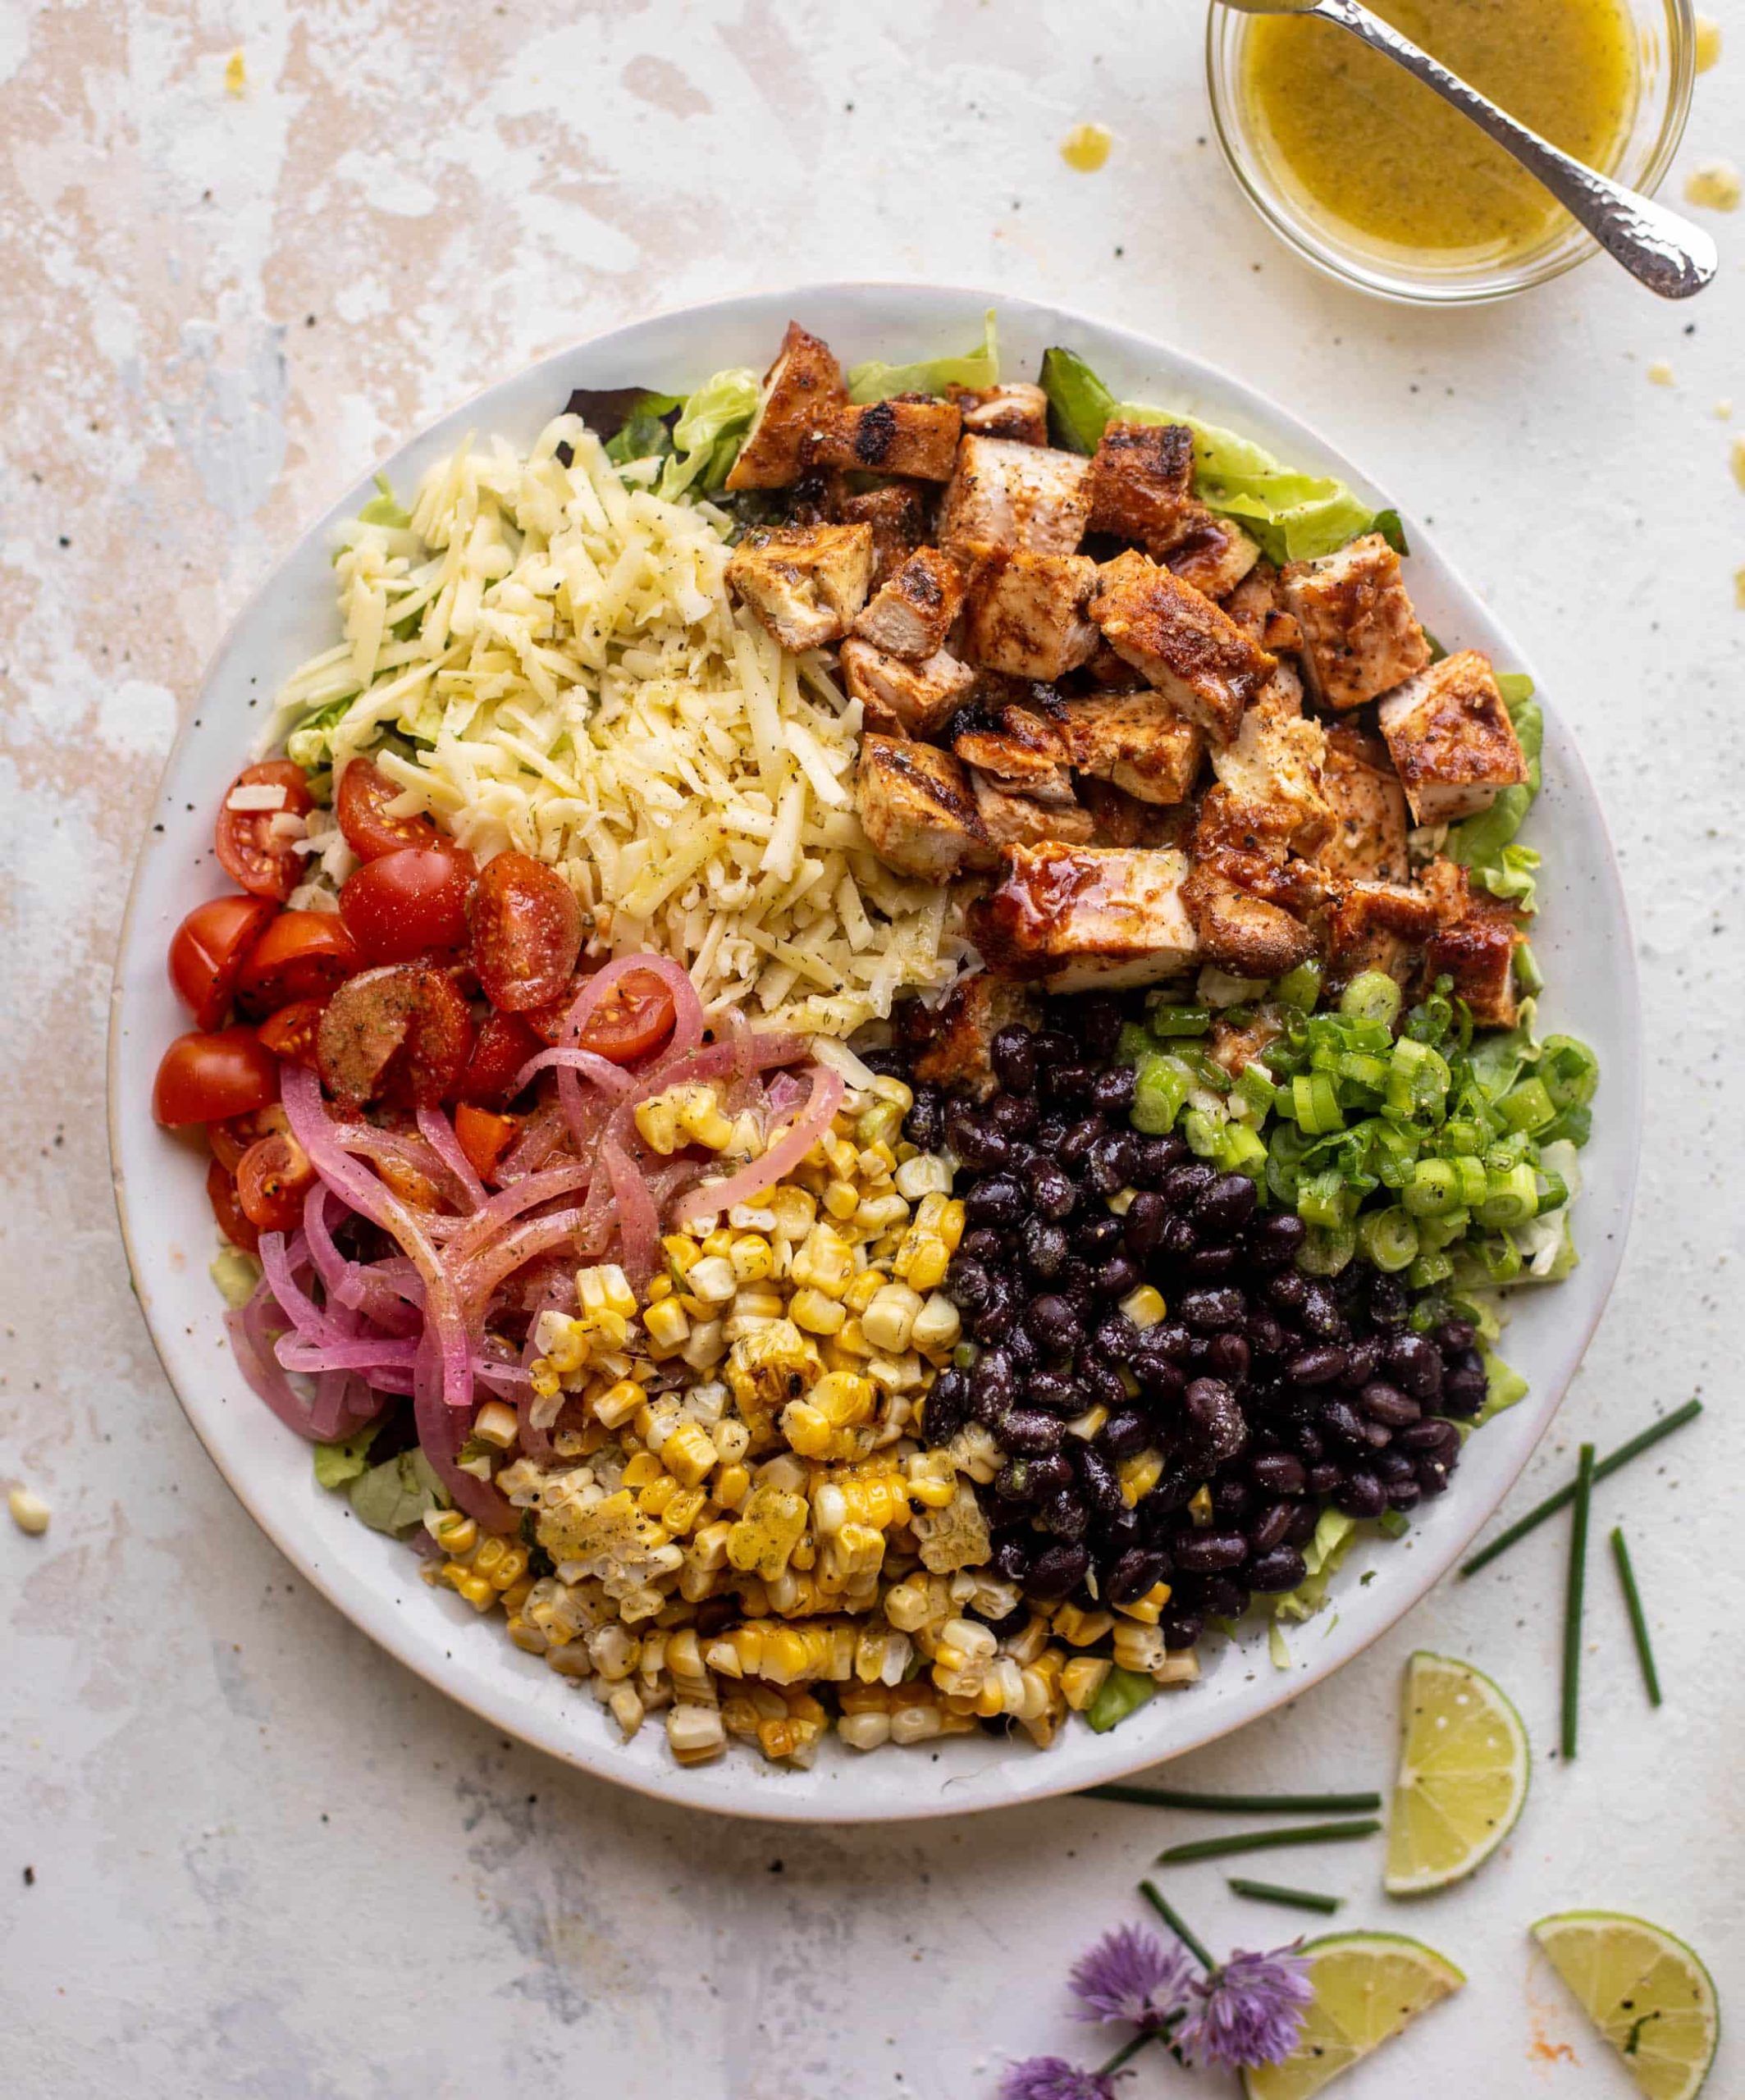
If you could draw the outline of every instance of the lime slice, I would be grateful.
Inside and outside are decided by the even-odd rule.
[[[1400,1757],[1390,1815],[1384,1888],[1393,1897],[1409,1896],[1443,1888],[1473,1871],[1502,1842],[1519,1818],[1529,1787],[1530,1754],[1525,1729],[1513,1705],[1491,1679],[1463,1661],[1419,1650],[1409,1659],[1404,1690]]]
[[[1629,1915],[1589,1910],[1558,1914],[1539,1920],[1530,1930],[1601,2036],[1617,2051],[1638,2087],[1652,2100],[1692,2100],[1702,2088],[1715,2053],[1720,2024],[1715,1986],[1704,1964],[1689,1947],[1656,1926]]]
[[[1304,2100],[1404,2029],[1421,2012],[1462,1987],[1466,1979],[1446,1958],[1415,1940],[1393,1934],[1351,1933],[1311,1940],[1304,1949],[1315,1993],[1296,2050],[1283,2063],[1245,2071],[1243,2089],[1248,2100]]]

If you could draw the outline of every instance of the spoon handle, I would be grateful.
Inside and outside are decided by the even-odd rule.
[[[1587,167],[1511,117],[1356,0],[1321,0],[1311,11],[1345,28],[1400,65],[1471,119],[1540,181],[1603,248],[1650,290],[1667,299],[1684,299],[1704,288],[1718,270],[1718,252],[1710,235],[1683,217]]]

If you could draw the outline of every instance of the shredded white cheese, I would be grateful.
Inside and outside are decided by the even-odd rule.
[[[336,769],[387,728],[413,741],[413,756],[377,748],[375,760],[406,792],[397,809],[424,808],[482,860],[512,846],[563,870],[585,908],[595,956],[659,948],[687,966],[710,1011],[739,1005],[757,1020],[841,1036],[888,1011],[899,988],[948,983],[966,949],[948,890],[894,875],[870,851],[852,802],[861,717],[820,656],[791,656],[728,597],[726,516],[708,504],[673,504],[623,478],[579,419],[560,417],[526,453],[468,442],[425,477],[408,527],[359,522],[349,528],[336,568],[345,643],[306,663],[278,696],[280,722],[354,695],[331,735]]]

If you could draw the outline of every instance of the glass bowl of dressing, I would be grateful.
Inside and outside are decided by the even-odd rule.
[[[1259,212],[1298,253],[1332,276],[1397,301],[1447,306],[1496,300],[1556,276],[1597,252],[1596,244],[1531,177],[1466,119],[1389,60],[1332,23],[1300,17],[1249,15],[1213,3],[1208,24],[1208,71],[1214,120],[1228,164]],[[1659,188],[1683,135],[1696,66],[1692,0],[1367,0],[1375,11],[1552,143],[1647,194]]]

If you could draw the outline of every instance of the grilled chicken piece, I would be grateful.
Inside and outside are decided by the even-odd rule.
[[[1143,675],[1111,647],[1100,636],[1097,647],[1084,668],[1088,682],[1100,692],[1121,694],[1132,694],[1149,690]]]
[[[1084,535],[1089,508],[1087,485],[1090,463],[1074,454],[1030,444],[966,434],[959,445],[954,473],[941,503],[938,538],[946,546],[967,542],[1064,556],[1076,552]]]
[[[1505,902],[1474,893],[1465,870],[1439,857],[1425,868],[1421,882],[1436,911],[1438,925],[1425,945],[1423,971],[1427,985],[1444,972],[1453,977],[1455,995],[1465,999],[1478,1025],[1512,1029],[1519,1019],[1513,975],[1514,955],[1523,938],[1518,917]]]
[[[1384,696],[1378,710],[1380,724],[1416,821],[1424,825],[1453,821],[1487,808],[1502,788],[1527,782],[1527,764],[1487,658],[1467,650],[1446,658]]]
[[[1281,906],[1269,902],[1198,866],[1186,891],[1190,906],[1205,959],[1237,977],[1268,979],[1289,971],[1313,952],[1314,940],[1307,925]]]
[[[1209,960],[1239,975],[1256,978],[1279,975],[1313,952],[1315,940],[1306,920],[1327,902],[1327,879],[1309,862],[1288,855],[1269,812],[1239,799],[1220,782],[1203,795],[1191,842],[1193,869],[1185,896]]]
[[[1325,557],[1287,564],[1281,574],[1285,602],[1302,629],[1304,664],[1312,692],[1321,703],[1337,711],[1355,707],[1389,690],[1428,666],[1432,654],[1403,582],[1398,555],[1380,534],[1370,534]]]
[[[1090,528],[1153,548],[1168,542],[1193,500],[1194,449],[1191,434],[1184,426],[1112,422],[1105,427],[1089,470]]]
[[[1401,882],[1360,879],[1340,883],[1320,924],[1327,990],[1336,991],[1366,969],[1385,972],[1403,984],[1409,980],[1438,922],[1436,905],[1423,891]]]
[[[1077,555],[1039,553],[1021,548],[967,542],[959,543],[970,564],[963,644],[971,660],[982,667],[1020,678],[1050,682],[1085,663],[1099,638],[1085,610],[1099,578],[1095,563]]]
[[[844,637],[866,600],[874,553],[870,526],[827,524],[782,528],[750,535],[735,548],[727,564],[727,579],[736,593],[782,646],[797,653]]]
[[[966,703],[976,682],[973,669],[942,648],[920,663],[911,663],[879,650],[866,641],[852,637],[842,643],[840,664],[850,696],[861,704],[866,727],[887,734],[923,738],[932,736]]]
[[[1175,532],[1151,550],[1178,577],[1212,599],[1222,600],[1239,586],[1261,558],[1259,544],[1235,524],[1222,518],[1196,502],[1182,507]]]
[[[1259,695],[1277,669],[1276,660],[1258,647],[1214,603],[1142,554],[1130,550],[1099,568],[1099,589],[1089,605],[1089,615],[1115,651],[1190,718],[1204,725],[1217,744],[1233,741],[1246,709]]]
[[[1302,853],[1312,852],[1333,829],[1333,815],[1322,788],[1326,734],[1318,722],[1302,718],[1300,696],[1275,683],[1244,717],[1236,740],[1211,754],[1213,769],[1249,830]]]
[[[956,403],[924,396],[901,395],[867,404],[837,404],[820,432],[814,452],[822,463],[849,470],[909,477],[928,482],[949,482],[954,471],[962,417]]]
[[[1314,852],[1318,864],[1336,876],[1402,883],[1409,876],[1406,800],[1382,742],[1342,724],[1328,728],[1322,766],[1322,790],[1332,813],[1334,827]]]
[[[854,623],[855,634],[888,654],[916,662],[930,657],[943,646],[962,605],[966,583],[957,562],[935,547],[921,547],[879,588]]]
[[[944,881],[966,866],[990,868],[998,860],[984,833],[964,769],[952,755],[918,742],[870,733],[864,735],[857,781],[857,804],[863,829],[878,856],[899,872],[936,882]]]
[[[977,1100],[987,1099],[998,1084],[991,1063],[991,1043],[1000,1029],[1012,1025],[1034,1025],[1039,1016],[1040,1001],[1026,986],[1012,984],[984,970],[958,981],[937,1007],[927,1008],[920,1001],[905,1002],[900,1010],[911,1029],[925,1044],[913,1066],[915,1077],[920,1081],[966,1093]]]
[[[729,490],[785,487],[797,481],[814,457],[814,442],[828,422],[831,410],[846,399],[841,368],[825,342],[790,322],[779,353],[765,377],[757,413],[725,483]]]
[[[975,392],[965,391],[957,395],[965,434],[1007,440],[1035,446],[1046,446],[1048,441],[1048,399],[1043,387],[1029,382],[1013,382]]]
[[[965,764],[989,775],[1000,787],[1040,800],[1071,805],[1074,799],[1065,739],[1054,722],[1031,709],[1008,703],[989,709],[977,702],[963,710],[947,727],[953,753]]]
[[[1200,960],[1200,947],[1182,897],[1190,869],[1185,852],[1169,849],[1126,851],[1051,845],[1012,849],[1005,879],[997,888],[971,908],[971,930],[990,970],[1007,977],[1046,980],[1052,992],[1147,984],[1190,968]]]
[[[1178,713],[1172,703],[1147,687],[1138,693],[1094,695],[1063,702],[1058,716],[1071,763],[1077,770],[1103,780],[1141,801],[1165,805],[1183,801],[1191,790],[1206,748],[1204,732]]]
[[[1067,800],[1041,801],[1030,795],[1013,792],[988,774],[971,767],[969,777],[982,828],[991,845],[1002,850],[1019,845],[1035,845],[1051,841],[1089,844],[1094,826],[1089,812],[1076,805],[1068,785]]]
[[[1257,644],[1273,655],[1299,651],[1302,646],[1302,633],[1294,616],[1284,608],[1278,570],[1263,557],[1221,601],[1225,611]]]
[[[1094,776],[1081,775],[1077,784],[1078,799],[1094,819],[1093,845],[1121,848],[1186,846],[1193,833],[1195,815],[1192,805],[1185,801],[1166,806],[1144,801]]]
[[[923,542],[926,531],[926,501],[921,485],[913,482],[893,482],[873,491],[842,496],[837,514],[843,523],[866,523],[873,528],[875,552],[873,587],[879,588]]]

